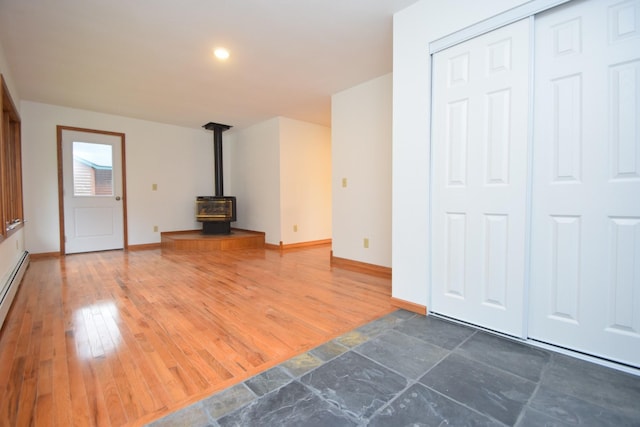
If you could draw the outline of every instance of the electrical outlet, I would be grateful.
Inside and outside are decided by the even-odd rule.
[[[368,238],[364,238],[363,243],[364,248],[369,248],[369,240]]]
[[[346,178],[342,178],[342,187],[345,188],[347,187],[347,178],[345,177]]]
[[[296,224],[297,225],[293,225],[293,231],[296,232],[298,231],[298,225]]]
[[[152,186],[152,191],[157,191],[158,187],[159,186],[155,183],[153,183]]]
[[[153,226],[153,231],[156,232],[158,232],[158,226],[156,225]]]

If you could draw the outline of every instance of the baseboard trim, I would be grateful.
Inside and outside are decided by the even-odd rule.
[[[324,239],[320,240],[303,242],[288,244],[284,244],[281,240],[278,245],[265,243],[265,248],[273,250],[283,250],[294,249],[307,248],[311,247],[316,246],[330,245],[332,243],[332,239]]]
[[[161,237],[163,234],[171,234],[169,235],[176,234],[187,234],[200,232],[203,230],[199,229],[194,229],[190,230],[185,230],[165,231],[161,231],[160,233]]]
[[[30,253],[30,257],[32,260],[46,258],[57,258],[61,257],[61,253],[59,252],[47,252],[45,253]]]
[[[330,263],[332,267],[336,267],[373,275],[380,277],[391,279],[392,277],[392,268],[362,262],[338,257],[335,257],[332,250],[331,252],[330,259]]]
[[[158,243],[148,243],[150,244],[145,244],[129,245],[128,248],[129,251],[147,250],[154,249],[160,249],[162,244]]]
[[[266,234],[265,232],[261,231],[252,230],[248,229],[238,228],[232,227],[231,230],[234,231],[251,233]]]
[[[418,314],[425,315],[427,314],[427,307],[423,305],[418,304],[397,298],[391,297],[391,304],[399,308],[407,310]]]

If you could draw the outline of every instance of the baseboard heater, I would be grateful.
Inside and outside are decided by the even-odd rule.
[[[18,289],[29,263],[29,253],[25,251],[13,271],[10,273],[6,282],[2,284],[2,289],[0,293],[0,330],[9,311],[12,302]]]

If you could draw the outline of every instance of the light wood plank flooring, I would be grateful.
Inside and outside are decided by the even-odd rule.
[[[201,254],[157,250],[102,252],[32,260],[5,324],[0,332],[0,426],[111,426],[142,425],[205,397],[394,310],[390,302],[391,282],[387,279],[329,267],[330,246],[281,252],[272,250],[253,249]]]

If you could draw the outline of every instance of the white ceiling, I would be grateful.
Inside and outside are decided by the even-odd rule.
[[[210,121],[244,127],[278,115],[329,126],[332,94],[392,71],[392,14],[418,0],[0,0],[0,38],[20,99],[108,113],[196,128]],[[231,57],[225,62],[216,61],[211,51],[220,45],[231,50]]]

